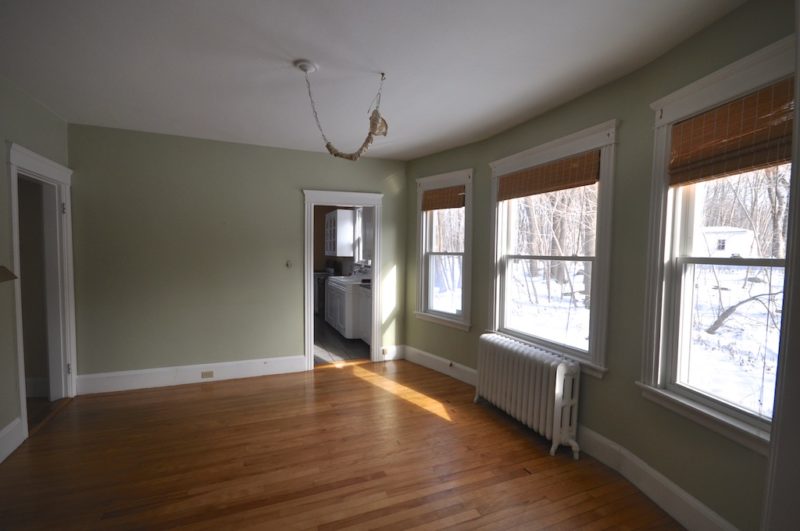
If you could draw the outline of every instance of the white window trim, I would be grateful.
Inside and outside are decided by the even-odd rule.
[[[492,170],[491,196],[494,228],[492,232],[493,266],[493,277],[489,329],[509,335],[579,361],[583,372],[601,378],[606,371],[606,341],[610,264],[610,249],[614,167],[617,120],[611,120],[567,136],[490,163]],[[598,194],[598,209],[596,233],[595,273],[592,284],[589,351],[587,356],[578,350],[537,338],[500,329],[501,296],[500,276],[504,250],[501,235],[505,233],[504,220],[497,200],[499,177],[516,171],[556,160],[587,151],[599,148],[601,152]]]
[[[748,421],[746,415],[734,415],[716,408],[713,400],[699,400],[695,397],[675,392],[667,380],[669,372],[667,365],[672,356],[667,356],[667,342],[673,338],[665,329],[670,311],[665,293],[665,273],[664,250],[671,247],[672,219],[675,199],[670,191],[667,169],[669,152],[670,128],[673,123],[758,89],[795,72],[795,42],[792,34],[651,104],[651,108],[655,111],[655,131],[648,246],[647,253],[647,276],[644,315],[645,324],[641,381],[636,383],[643,388],[643,396],[765,455],[768,449],[769,429],[763,422]]]
[[[417,299],[417,308],[414,315],[419,319],[456,328],[465,331],[469,331],[471,327],[471,291],[472,237],[472,169],[464,169],[447,173],[417,179],[417,242],[418,264]],[[446,314],[433,311],[426,308],[427,294],[427,284],[424,245],[425,241],[423,213],[421,208],[423,191],[449,187],[459,185],[465,185],[465,228],[464,249],[462,265],[462,312],[460,318]]]

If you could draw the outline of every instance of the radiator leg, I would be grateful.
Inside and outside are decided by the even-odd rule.
[[[479,402],[480,396],[478,393],[479,392],[476,392],[474,397],[473,401],[476,405]]]
[[[554,456],[557,450],[559,445],[558,442],[554,441],[551,447],[550,451],[550,455],[553,456]]]
[[[579,459],[579,450],[580,452],[579,446],[576,440],[574,439],[569,439],[568,443],[572,449],[574,461]]]

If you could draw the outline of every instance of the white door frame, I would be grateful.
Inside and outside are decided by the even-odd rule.
[[[384,361],[382,354],[381,289],[381,245],[382,194],[378,193],[346,192],[309,190],[303,190],[305,197],[304,284],[304,351],[306,370],[314,370],[314,210],[314,206],[371,207],[375,208],[374,254],[372,269],[373,280],[372,285],[372,327],[371,358],[373,362]]]
[[[76,393],[76,349],[70,188],[72,171],[17,144],[11,144],[9,150],[12,223],[12,259],[15,272],[20,276],[19,208],[18,181],[20,177],[32,179],[45,185],[45,196],[47,200],[44,209],[46,247],[56,250],[46,255],[46,292],[48,319],[48,347],[50,354],[51,399],[66,396],[73,397]],[[21,416],[25,438],[28,434],[24,358],[21,281],[19,277],[14,283],[14,291],[16,318],[16,341],[18,365]]]

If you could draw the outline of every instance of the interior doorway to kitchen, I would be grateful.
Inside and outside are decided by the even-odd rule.
[[[381,194],[305,191],[306,199],[305,274],[305,353],[307,370],[320,365],[339,364],[357,360],[381,360],[379,307],[380,293],[380,210]]]

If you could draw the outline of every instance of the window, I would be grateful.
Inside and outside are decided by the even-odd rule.
[[[419,247],[419,280],[417,317],[468,330],[470,323],[469,311],[470,299],[470,271],[471,171],[464,170],[451,173],[418,179]]]
[[[494,187],[497,201],[496,216],[496,272],[494,329],[582,361],[595,375],[602,371],[604,364],[603,350],[608,277],[608,248],[613,151],[616,123],[609,122],[563,139],[493,163]]]
[[[792,59],[763,62],[748,58],[697,83],[697,92],[688,89],[653,105],[657,113],[654,204],[650,235],[654,239],[650,260],[644,382],[645,395],[760,451],[764,451],[772,415],[781,324],[788,214],[794,98]],[[780,43],[754,56],[773,56],[782,48]]]
[[[790,164],[780,164],[676,188],[672,232],[674,244],[667,256],[672,318],[677,326],[670,353],[676,360],[669,384],[694,392],[740,409],[760,419],[771,420],[774,393],[782,304]],[[708,243],[710,235],[723,230],[731,233],[729,250],[723,245],[712,251]]]

